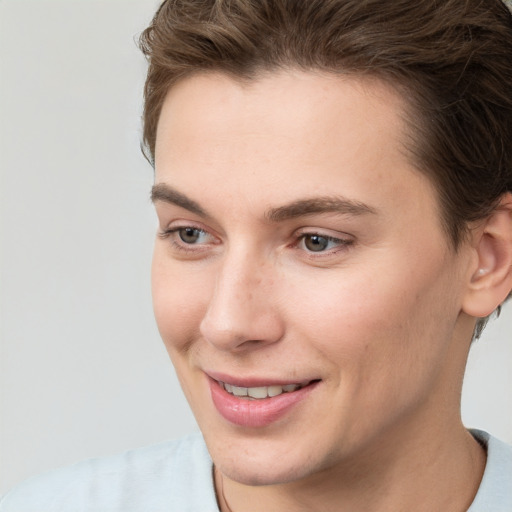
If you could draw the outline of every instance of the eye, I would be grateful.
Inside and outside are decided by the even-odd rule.
[[[177,253],[201,254],[211,249],[215,245],[219,244],[219,240],[209,232],[197,226],[189,225],[172,227],[159,233],[159,237],[170,242],[171,249]]]
[[[354,242],[350,239],[342,239],[334,237],[312,233],[310,234],[303,234],[300,238],[299,248],[300,247],[310,253],[318,253],[334,251],[342,246],[348,246]]]
[[[179,228],[176,230],[179,237],[184,243],[189,244],[195,244],[202,241],[205,242],[204,238],[208,238],[206,232],[200,229],[191,227],[186,227],[182,228]]]
[[[329,239],[325,237],[317,235],[305,235],[303,238],[303,242],[306,249],[313,252],[319,252],[323,251],[328,248],[329,244]]]

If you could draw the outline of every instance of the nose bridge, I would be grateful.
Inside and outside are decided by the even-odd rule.
[[[219,269],[215,281],[215,285],[205,315],[201,324],[201,331],[206,340],[223,350],[232,350],[242,346],[249,346],[248,342],[270,343],[278,340],[282,334],[280,319],[274,304],[274,267],[263,255],[239,247],[227,253]]]

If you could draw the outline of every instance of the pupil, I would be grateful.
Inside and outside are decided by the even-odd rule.
[[[199,231],[198,229],[190,228],[184,228],[179,231],[179,235],[182,241],[186,243],[193,243],[197,241],[199,237]]]
[[[316,235],[310,235],[305,238],[305,245],[307,249],[314,252],[318,252],[322,251],[326,249],[328,245],[328,240],[324,237]]]

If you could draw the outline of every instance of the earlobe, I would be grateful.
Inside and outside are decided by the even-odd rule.
[[[480,318],[490,315],[508,296],[512,288],[512,193],[505,193],[498,206],[474,232],[475,240],[473,241],[475,254],[473,270],[463,304],[463,311],[469,315]]]

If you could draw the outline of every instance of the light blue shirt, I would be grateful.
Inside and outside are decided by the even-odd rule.
[[[0,503],[0,512],[218,512],[212,476],[212,462],[202,438],[198,433],[180,440],[168,442],[127,452],[116,456],[89,460],[27,480],[8,493]],[[487,446],[488,456],[484,475],[476,497],[468,512],[512,512],[512,448],[483,432],[473,430],[473,435]]]

